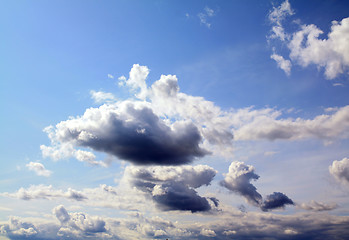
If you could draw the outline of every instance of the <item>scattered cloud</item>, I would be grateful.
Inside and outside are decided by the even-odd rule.
[[[94,102],[98,104],[103,103],[110,102],[114,102],[116,101],[116,97],[111,93],[107,93],[102,91],[96,91],[92,90],[90,91],[91,97],[94,101]]]
[[[42,163],[36,162],[31,162],[27,164],[26,163],[26,167],[31,171],[34,171],[38,176],[42,176],[49,177],[52,173],[52,171],[46,169]]]
[[[107,77],[110,79],[114,79],[114,76],[112,74],[108,74]]]
[[[203,12],[201,12],[198,14],[199,20],[200,18],[200,23],[204,25],[209,28],[211,28],[211,22],[210,24],[209,19],[213,17],[214,15],[215,17],[216,12],[212,9],[208,7],[205,7]]]
[[[343,159],[339,161],[337,160],[334,161],[330,167],[329,165],[329,170],[333,177],[334,175],[335,179],[342,183],[349,184],[349,158],[343,158]]]
[[[275,53],[273,53],[270,57],[277,62],[278,67],[283,70],[286,74],[287,75],[289,76],[291,71],[292,64],[291,64],[290,60],[284,59],[282,56]]]
[[[277,62],[279,67],[284,70],[288,76],[290,73],[292,63],[305,67],[313,64],[325,70],[324,74],[327,79],[334,79],[340,75],[348,73],[349,65],[349,48],[347,43],[349,40],[349,18],[345,18],[340,21],[332,21],[331,31],[328,34],[327,38],[320,37],[323,33],[323,31],[313,24],[308,25],[304,24],[300,24],[300,30],[288,33],[285,30],[283,23],[287,17],[293,15],[294,13],[288,0],[287,0],[278,7],[274,7],[272,11],[268,14],[269,19],[273,26],[271,32],[270,39],[278,39],[288,47],[290,60],[285,60],[284,57],[274,54],[271,56]]]
[[[80,192],[70,188],[66,191],[59,190],[55,189],[50,185],[46,186],[47,185],[31,185],[30,187],[26,189],[24,188],[20,188],[17,192],[13,193],[1,193],[2,196],[4,196],[21,199],[24,200],[41,199],[45,199],[66,198],[72,200],[81,201],[86,199],[86,197]]]
[[[299,207],[306,210],[313,211],[329,211],[337,208],[339,206],[335,203],[329,203],[329,204],[313,200],[308,203],[304,203],[297,205]]]

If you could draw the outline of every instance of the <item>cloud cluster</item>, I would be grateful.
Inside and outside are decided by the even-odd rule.
[[[196,189],[204,185],[209,185],[216,174],[216,171],[211,167],[204,165],[198,165],[196,166],[164,167],[152,167],[144,168],[131,166],[126,168],[125,173],[126,176],[131,185],[147,194],[158,206],[162,210],[168,211],[171,210],[176,210],[196,212],[201,211],[209,211],[212,204],[218,206],[218,200],[214,198],[207,198],[199,196]]]
[[[34,240],[45,239],[105,239],[178,239],[206,239],[209,237],[216,239],[225,239],[229,238],[240,239],[257,239],[261,238],[276,239],[318,239],[319,236],[326,239],[341,239],[349,234],[348,229],[349,220],[348,216],[333,216],[323,213],[302,213],[291,216],[260,212],[262,213],[244,213],[232,211],[223,212],[219,215],[200,215],[201,222],[191,223],[184,221],[171,222],[160,217],[145,216],[137,212],[121,218],[96,217],[86,213],[70,212],[63,206],[59,205],[53,209],[52,213],[56,220],[55,222],[41,219],[23,219],[16,217],[10,217],[9,222],[0,224],[0,233],[4,236],[14,239],[30,239]]]
[[[283,21],[289,16],[293,15],[294,13],[288,0],[287,0],[278,7],[274,7],[273,11],[270,12],[269,19],[273,26],[272,27],[270,38],[273,39],[278,39],[285,43],[289,51],[289,60],[275,53],[275,48],[271,58],[277,62],[279,67],[288,75],[290,74],[292,63],[298,64],[303,67],[313,64],[325,70],[324,74],[327,79],[333,79],[342,74],[347,74],[349,67],[349,47],[347,43],[349,40],[349,18],[345,18],[340,21],[332,21],[331,31],[328,34],[327,38],[319,37],[324,32],[313,24],[307,25],[306,24],[300,25],[300,29],[291,33],[287,33],[283,25]]]
[[[31,162],[27,164],[26,163],[26,167],[31,171],[34,171],[38,176],[42,176],[49,177],[52,173],[52,171],[46,169],[44,165],[42,163],[36,162]]]
[[[337,160],[334,161],[330,167],[329,165],[329,170],[332,175],[333,176],[334,176],[336,180],[345,184],[349,184],[349,158],[343,158],[343,159],[339,161]]]
[[[233,140],[257,140],[264,139],[268,140],[287,139],[292,140],[310,138],[318,138],[326,141],[349,136],[349,105],[310,119],[301,119],[281,118],[283,112],[270,108],[255,109],[247,108],[224,111],[213,103],[201,97],[191,96],[180,92],[177,76],[171,75],[163,75],[148,88],[145,82],[149,73],[148,67],[135,64],[132,68],[128,79],[122,77],[121,82],[126,86],[131,88],[135,95],[135,99],[107,103],[97,108],[88,108],[82,116],[73,117],[54,126],[50,126],[44,129],[51,141],[51,146],[41,145],[43,157],[50,157],[55,160],[73,157],[83,162],[106,167],[107,163],[97,160],[93,151],[101,152],[140,165],[177,165],[189,163],[212,152],[219,155],[229,155],[233,150]]]
[[[200,20],[200,23],[204,25],[208,28],[212,27],[211,26],[211,23],[209,22],[209,18],[213,18],[211,17],[215,16],[215,11],[212,9],[206,6],[204,9],[204,11],[199,13],[198,16]]]
[[[220,185],[242,196],[246,199],[248,203],[261,208],[261,210],[266,211],[279,208],[284,208],[286,204],[294,205],[294,202],[284,194],[279,192],[274,192],[273,194],[267,195],[264,201],[260,193],[258,193],[257,188],[249,181],[256,180],[260,177],[253,171],[255,170],[253,166],[244,164],[245,163],[235,161],[230,164],[229,170],[224,179],[220,183]]]
[[[65,208],[61,204],[53,209],[53,213],[57,218],[61,224],[61,226],[58,231],[57,235],[63,238],[82,238],[96,235],[101,233],[105,233],[107,231],[105,227],[106,224],[104,220],[99,217],[92,216],[82,213],[73,213],[69,214]],[[104,239],[109,235],[97,235]]]

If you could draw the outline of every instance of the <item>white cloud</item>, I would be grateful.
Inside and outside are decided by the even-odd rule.
[[[277,62],[278,67],[283,70],[286,74],[287,75],[289,76],[291,71],[292,64],[291,64],[290,60],[284,59],[282,56],[275,53],[273,53],[270,57]]]
[[[116,101],[116,97],[111,93],[107,93],[102,91],[96,91],[92,90],[90,91],[91,97],[94,101],[94,102],[99,104],[100,103],[110,102],[114,102]]]
[[[31,171],[34,171],[38,176],[42,176],[49,177],[52,173],[52,171],[46,169],[42,163],[36,162],[31,162],[27,164],[26,163],[26,167]]]
[[[347,184],[349,184],[349,158],[343,158],[343,159],[339,161],[335,160],[329,168],[330,173],[340,182]]]
[[[47,199],[49,200],[57,198],[66,198],[72,200],[82,201],[82,200],[86,199],[86,196],[82,193],[73,189],[70,188],[66,191],[55,189],[50,185],[31,185],[30,187],[26,189],[24,188],[20,188],[17,192],[13,193],[1,193],[2,196],[4,196],[21,199],[23,200],[42,199]]]
[[[274,26],[272,28],[272,34],[268,37],[273,38],[278,38],[282,41],[284,41],[289,38],[289,36],[285,31],[282,22],[285,18],[294,14],[294,12],[291,7],[290,3],[286,0],[278,7],[273,7],[273,10],[269,13],[268,17],[270,21]]]
[[[346,74],[349,69],[349,47],[347,43],[349,42],[349,18],[344,18],[341,22],[333,21],[331,29],[327,39],[322,39],[318,37],[324,32],[314,25],[303,25],[301,30],[294,33],[291,40],[288,45],[290,51],[290,58],[304,67],[308,66],[310,64],[314,64],[325,69],[325,76],[329,79],[334,79],[339,75],[344,73]]]
[[[292,32],[286,32],[283,25],[286,18],[294,14],[294,12],[291,7],[290,3],[287,0],[278,7],[274,7],[268,16],[272,26],[271,34],[268,38],[273,39],[277,39],[286,44],[290,52],[289,55],[290,60],[285,60],[283,56],[277,55],[275,53],[270,57],[277,61],[279,67],[284,70],[288,76],[290,73],[292,63],[297,64],[303,67],[307,67],[311,64],[315,65],[319,68],[324,68],[325,72],[325,77],[328,79],[334,79],[342,74],[348,74],[349,66],[349,47],[347,43],[349,40],[349,18],[345,18],[340,21],[332,21],[331,29],[326,38],[320,37],[323,33],[323,31],[313,24],[305,25],[307,24],[300,25],[300,29]]]
[[[313,200],[308,203],[303,203],[297,206],[299,207],[306,210],[313,211],[329,211],[334,209],[338,207],[339,206],[335,203],[326,203],[320,202]]]

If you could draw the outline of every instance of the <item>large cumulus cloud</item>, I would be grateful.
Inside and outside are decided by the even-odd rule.
[[[202,157],[209,152],[200,147],[201,136],[196,126],[189,122],[180,121],[170,125],[167,124],[161,119],[145,104],[126,101],[119,104],[109,105],[104,105],[98,108],[93,108],[87,109],[83,116],[60,122],[56,127],[47,129],[53,146],[41,146],[44,155],[51,156],[56,150],[60,151],[66,144],[76,147],[83,147],[102,152],[104,152],[130,162],[143,165],[151,164],[164,165],[177,165],[190,162],[196,157]]]
[[[203,165],[199,165],[197,166],[165,167],[150,167],[146,168],[136,167],[127,167],[125,175],[132,186],[144,192],[157,204],[159,208],[166,211],[169,210],[176,210],[196,212],[201,211],[208,211],[211,209],[211,205],[218,205],[218,200],[214,198],[200,197],[195,189],[205,185],[209,185],[217,172],[213,168]]]

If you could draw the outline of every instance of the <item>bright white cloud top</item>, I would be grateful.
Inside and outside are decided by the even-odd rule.
[[[2,77],[9,92],[2,94],[8,106],[4,107],[3,140],[0,203],[0,238],[9,239],[219,239],[345,239],[349,234],[349,149],[349,100],[348,96],[349,38],[348,3],[339,1],[335,5],[332,0],[301,2],[285,0],[274,3],[260,0],[258,7],[245,1],[209,2],[154,1],[116,2],[76,2],[74,14],[69,11],[65,2],[52,1],[53,6],[39,0],[35,8],[24,5],[15,9],[13,3],[6,3],[10,13],[0,10],[5,22],[15,21],[13,27],[4,26],[6,48],[1,48],[8,60]],[[26,37],[26,42],[15,42],[19,33]],[[56,23],[55,32],[50,26]]]

